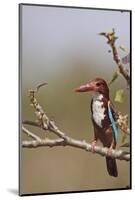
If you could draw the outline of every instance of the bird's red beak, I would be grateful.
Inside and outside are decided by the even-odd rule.
[[[74,90],[77,92],[83,92],[94,91],[95,89],[95,85],[93,81],[91,82],[90,82],[84,85],[82,85]]]

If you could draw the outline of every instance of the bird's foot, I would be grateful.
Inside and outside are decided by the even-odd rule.
[[[96,143],[97,141],[95,139],[93,142],[92,140],[91,147],[91,152],[94,153],[95,153],[95,149]]]
[[[112,155],[112,149],[114,148],[110,147],[107,151],[107,156],[111,157]]]

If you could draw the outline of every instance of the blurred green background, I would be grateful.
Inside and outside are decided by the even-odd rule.
[[[21,57],[22,91],[22,120],[26,119],[35,120],[34,109],[29,105],[28,90],[35,87],[39,84],[44,82],[48,82],[47,86],[41,89],[37,97],[38,101],[43,107],[50,118],[54,119],[59,128],[68,135],[76,139],[89,141],[90,143],[93,139],[93,129],[90,117],[90,106],[91,94],[77,94],[73,90],[80,85],[96,77],[102,77],[108,82],[117,68],[112,57],[112,53],[108,53],[109,47],[105,39],[96,33],[104,31],[111,31],[114,27],[118,36],[117,47],[122,44],[126,47],[127,51],[123,53],[119,48],[119,53],[121,57],[127,54],[130,48],[130,12],[111,11],[65,8],[30,6],[21,6]],[[114,178],[109,176],[106,169],[106,164],[104,158],[98,155],[86,152],[82,150],[70,147],[57,147],[51,148],[47,147],[31,149],[21,148],[20,189],[22,194],[35,193],[58,192],[70,191],[91,190],[104,189],[125,188],[130,182],[130,163],[123,161],[117,161],[119,174],[118,178]],[[113,101],[116,90],[123,88],[125,91],[123,104],[115,103],[116,108],[124,114],[128,113],[130,116],[130,95],[125,80],[121,76],[110,86],[110,96]],[[53,133],[45,132],[33,127],[27,126],[27,128],[43,138],[47,137],[52,138],[57,138]],[[122,135],[119,130],[119,141],[117,147],[120,147]],[[22,140],[29,140],[29,138],[22,133]]]

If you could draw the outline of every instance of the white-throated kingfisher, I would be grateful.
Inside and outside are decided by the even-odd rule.
[[[93,97],[91,103],[91,116],[93,124],[94,130],[94,141],[92,142],[93,150],[94,152],[94,146],[96,143],[98,139],[102,142],[103,146],[108,148],[109,150],[108,152],[111,152],[111,150],[116,148],[118,129],[117,130],[116,119],[113,107],[109,97],[109,89],[107,84],[105,80],[101,78],[97,78],[93,80],[88,82],[88,83],[81,86],[74,91],[79,92],[85,92],[92,91],[93,93]],[[110,157],[112,156],[108,153],[108,155],[106,159],[107,170],[110,176],[117,177],[118,173],[117,166],[115,158]]]

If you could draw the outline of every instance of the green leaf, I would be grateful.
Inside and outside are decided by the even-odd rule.
[[[110,85],[118,78],[119,74],[119,72],[117,71],[115,71],[112,77],[112,78],[108,84],[109,85]]]
[[[114,101],[119,103],[123,103],[124,99],[124,90],[122,89],[118,90],[116,92]]]
[[[125,45],[120,45],[119,48],[123,51],[125,52],[126,50],[127,49],[123,46]]]

